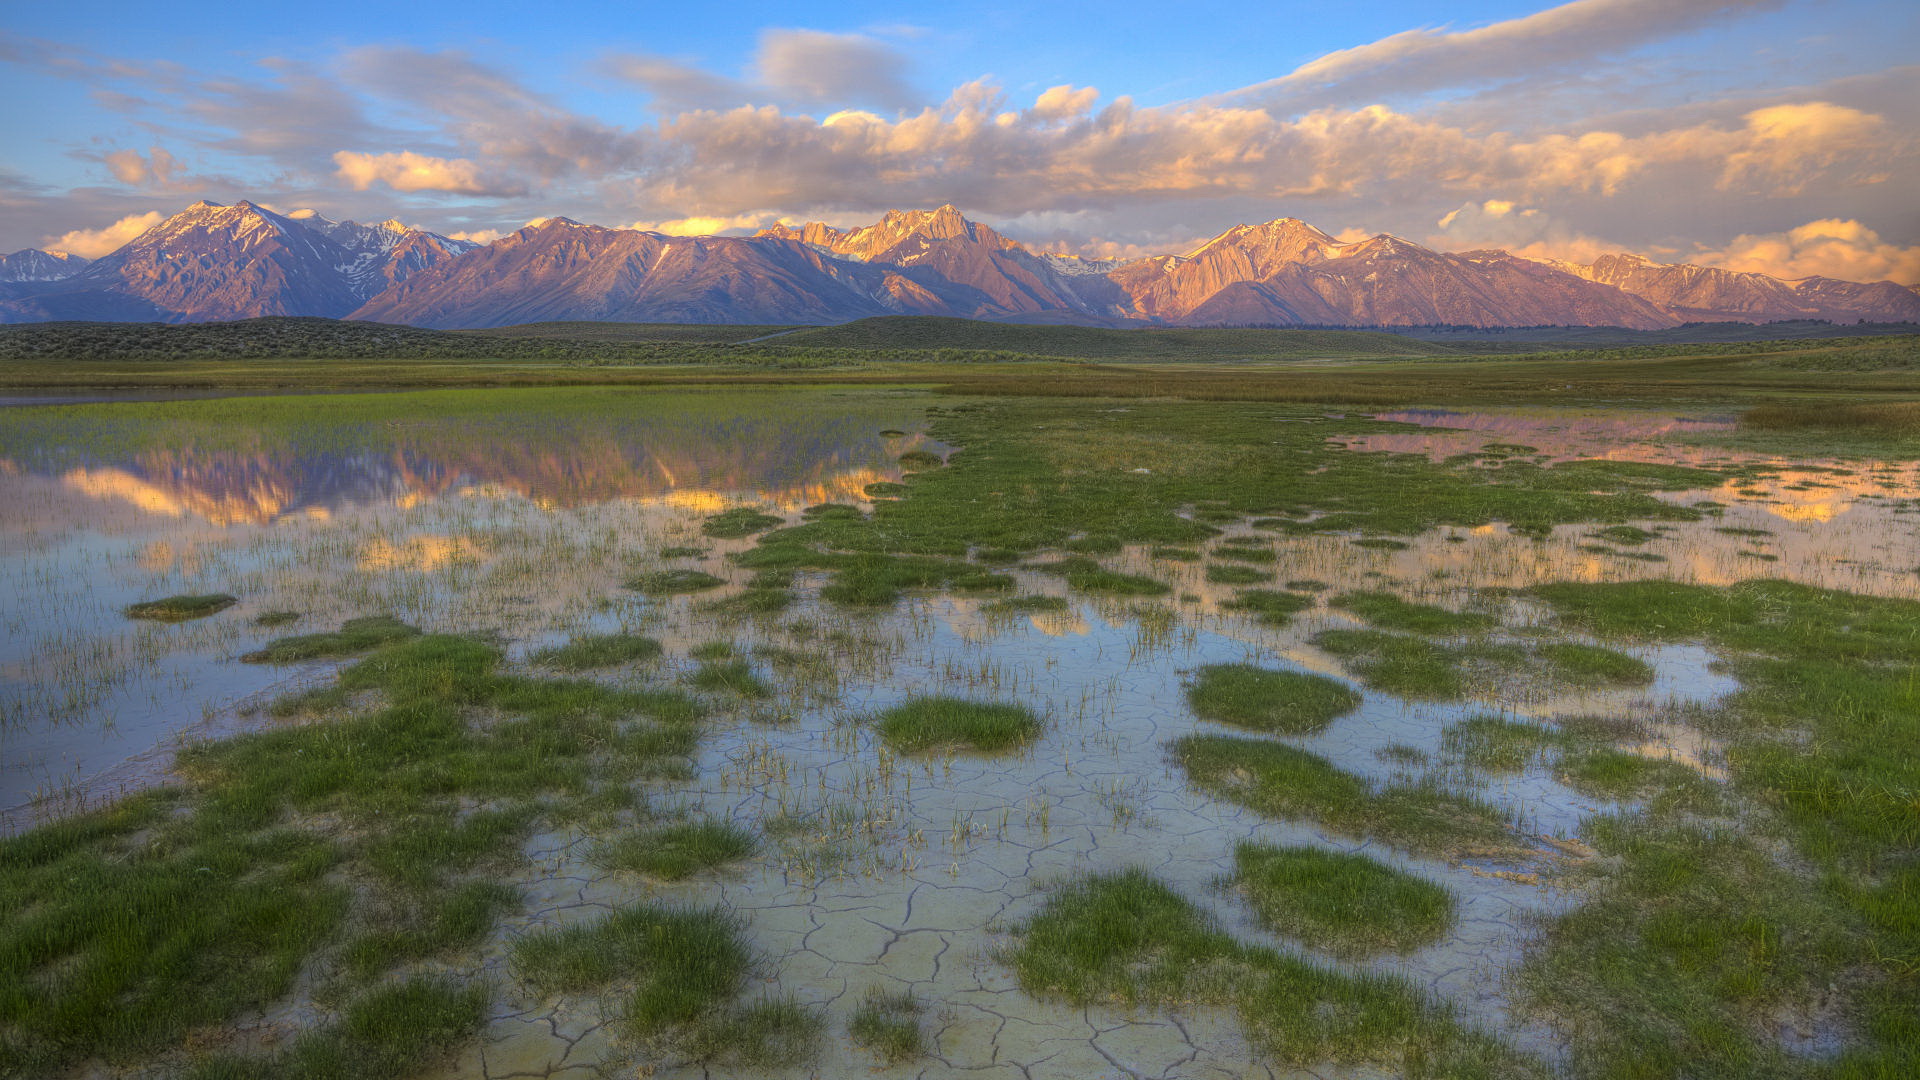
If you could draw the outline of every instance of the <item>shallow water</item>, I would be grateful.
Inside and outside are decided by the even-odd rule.
[[[692,781],[654,786],[651,802],[752,825],[800,813],[823,821],[732,870],[669,885],[589,866],[590,835],[556,831],[528,841],[523,911],[502,921],[480,959],[456,970],[498,983],[492,1022],[446,1075],[592,1075],[635,1054],[616,1035],[614,1004],[594,998],[541,998],[515,983],[502,958],[516,936],[654,896],[725,902],[743,915],[763,964],[751,996],[788,993],[830,1018],[820,1059],[796,1075],[856,1075],[874,1064],[843,1037],[846,1017],[870,985],[915,992],[933,1056],[885,1074],[1052,1077],[1287,1075],[1253,1058],[1230,1012],[1075,1008],[1027,998],[995,954],[1055,880],[1142,865],[1209,910],[1239,938],[1303,951],[1263,931],[1236,895],[1218,885],[1241,839],[1353,848],[1450,887],[1462,904],[1455,932],[1429,948],[1372,962],[1453,1000],[1466,1018],[1549,1060],[1561,1053],[1552,1031],[1510,1017],[1502,982],[1524,943],[1528,918],[1574,902],[1532,872],[1566,855],[1583,817],[1612,805],[1574,793],[1539,762],[1508,777],[1455,776],[1540,841],[1537,861],[1414,858],[1301,823],[1277,822],[1194,789],[1167,756],[1168,741],[1211,726],[1187,708],[1185,682],[1201,664],[1249,661],[1348,678],[1339,661],[1311,645],[1317,630],[1363,624],[1321,602],[1278,629],[1221,607],[1237,591],[1137,547],[1105,561],[1170,581],[1176,600],[1142,606],[1072,597],[1067,611],[1006,618],[962,597],[915,597],[887,615],[849,615],[817,600],[814,575],[779,624],[718,626],[694,596],[654,602],[617,589],[626,576],[663,565],[700,566],[740,587],[749,575],[725,559],[753,543],[701,537],[699,520],[732,504],[763,504],[791,517],[815,502],[863,502],[866,484],[899,478],[898,455],[929,447],[924,398],[789,390],[761,394],[633,396],[617,408],[553,413],[545,423],[424,416],[371,426],[348,423],[236,443],[171,423],[163,406],[73,410],[67,446],[0,438],[0,586],[8,600],[0,646],[0,799],[14,826],[162,778],[174,743],[258,724],[265,699],[331,677],[332,663],[270,669],[236,659],[273,636],[331,628],[351,616],[386,611],[428,629],[499,635],[515,659],[581,631],[629,628],[663,640],[670,675],[693,644],[717,638],[828,655],[827,673],[791,678],[762,654],[754,667],[781,685],[774,699],[718,709]],[[1356,547],[1351,537],[1235,530],[1273,550],[1275,583],[1300,578],[1457,607],[1482,587],[1654,577],[1715,584],[1769,576],[1888,596],[1920,596],[1920,472],[1912,465],[1768,461],[1771,474],[1663,497],[1724,507],[1699,523],[1662,523],[1644,545],[1595,544],[1592,526],[1562,526],[1544,540],[1513,535],[1503,525],[1432,531],[1393,551]],[[1440,765],[1442,728],[1467,716],[1627,715],[1649,722],[1638,751],[1724,777],[1715,744],[1668,717],[1734,689],[1707,649],[1682,645],[1635,650],[1656,672],[1650,687],[1580,693],[1491,684],[1460,704],[1413,703],[1375,691],[1321,734],[1289,741],[1380,781]],[[1669,441],[1725,429],[1724,420],[1621,413],[1421,413],[1382,416],[1431,429],[1342,438],[1353,452],[1472,454],[1490,442],[1527,444],[1552,461],[1602,456],[1683,464],[1756,464],[1752,456]],[[858,718],[926,690],[1017,700],[1046,715],[1046,735],[1015,756],[901,758],[880,745]],[[129,622],[119,612],[135,600],[203,590],[234,593],[241,604],[209,619],[172,626]],[[244,1024],[244,1040],[270,1044],[314,1015],[299,997]],[[1525,639],[1539,615],[1514,599],[1502,632]],[[1057,577],[1020,569],[1021,592],[1066,595]],[[304,613],[292,628],[261,629],[252,618],[282,609]],[[701,1065],[659,1061],[647,1075],[706,1075]],[[657,552],[675,544],[707,553],[666,563]]]

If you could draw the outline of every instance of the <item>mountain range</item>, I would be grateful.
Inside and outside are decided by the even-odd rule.
[[[202,201],[159,223],[118,250],[95,260],[31,249],[0,257],[0,322],[83,320],[192,322],[280,315],[316,315],[454,329],[561,320],[724,323],[833,323],[881,314],[936,314],[1002,321],[1126,325],[1516,326],[1579,325],[1655,329],[1688,322],[1822,319],[1836,322],[1920,320],[1920,287],[1816,277],[1793,280],[1616,254],[1585,264],[1532,259],[1497,250],[1439,252],[1388,234],[1346,243],[1292,217],[1234,227],[1186,254],[1118,260],[1036,253],[953,208],[889,212],[873,225],[843,230],[820,223],[774,226],[751,236],[674,236],[546,218],[482,246],[390,221],[371,225],[331,221],[308,209],[284,214],[244,201],[228,206]]]

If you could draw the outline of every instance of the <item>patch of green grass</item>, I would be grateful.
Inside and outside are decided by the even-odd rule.
[[[1463,667],[1464,655],[1446,646],[1419,638],[1370,630],[1327,630],[1314,636],[1313,644],[1344,660],[1349,670],[1367,686],[1414,700],[1458,701],[1466,696],[1468,684]],[[1524,651],[1515,649],[1498,654],[1516,666],[1524,657]]]
[[[370,979],[396,964],[424,958],[455,948],[473,945],[483,939],[491,930],[500,914],[520,904],[518,891],[495,881],[470,881],[445,891],[433,891],[417,905],[403,905],[388,915],[382,925],[366,929],[348,941],[342,951],[342,962],[349,976],[362,981]]]
[[[627,1000],[624,1023],[638,1037],[658,1036],[716,1012],[738,995],[751,962],[739,919],[721,907],[700,908],[651,903],[620,909],[598,921],[532,933],[515,942],[510,957],[515,974],[544,993],[582,993],[600,990],[617,981],[633,980],[637,985]]]
[[[1417,854],[1436,854],[1469,850],[1514,853],[1519,844],[1501,811],[1475,798],[1444,789],[1431,782],[1389,784],[1377,789],[1363,778],[1340,769],[1321,756],[1280,743],[1224,736],[1192,735],[1172,743],[1173,754],[1195,784],[1217,796],[1274,817],[1315,822],[1329,830],[1356,837],[1371,838]]]
[[[1273,578],[1270,572],[1245,566],[1213,564],[1207,567],[1205,573],[1206,580],[1211,583],[1234,585],[1246,585],[1269,581]]]
[[[758,849],[753,834],[729,822],[712,820],[698,820],[636,830],[602,841],[595,845],[590,857],[595,864],[608,869],[633,871],[665,880],[678,880],[707,869],[746,858]]]
[[[725,580],[701,570],[689,568],[676,568],[642,574],[628,580],[624,586],[628,589],[650,595],[676,595],[703,591],[725,585]]]
[[[883,499],[895,498],[906,493],[908,489],[905,484],[891,481],[880,481],[866,485],[862,492],[870,498]]]
[[[735,694],[745,697],[760,698],[772,695],[772,687],[756,675],[748,661],[737,658],[733,659],[712,659],[704,661],[689,679],[696,688],[709,692]]]
[[[1407,953],[1435,942],[1455,923],[1455,899],[1446,888],[1363,855],[1336,852],[1314,847],[1283,847],[1246,842],[1236,846],[1234,880],[1264,924],[1276,932],[1349,960],[1384,951]]]
[[[864,520],[866,515],[856,506],[850,504],[834,503],[825,503],[808,506],[802,510],[802,517],[807,520],[819,520],[828,519],[854,521]]]
[[[1555,643],[1539,646],[1535,653],[1549,665],[1551,677],[1560,684],[1582,688],[1608,686],[1643,686],[1653,683],[1654,671],[1646,662],[1625,653],[1599,646],[1577,643]]]
[[[1498,620],[1489,615],[1471,612],[1456,612],[1431,605],[1411,603],[1389,593],[1364,591],[1347,591],[1330,598],[1329,604],[1352,612],[1380,629],[1432,635],[1456,635],[1485,631],[1498,625]]]
[[[788,609],[795,600],[792,590],[784,587],[765,587],[757,585],[751,586],[731,596],[702,603],[701,610],[713,612],[725,618],[763,616],[781,613]]]
[[[305,616],[302,612],[280,610],[263,612],[255,616],[252,621],[254,625],[270,628],[275,628],[292,624]]]
[[[1202,558],[1202,552],[1196,548],[1161,545],[1150,548],[1150,556],[1155,559],[1183,562],[1196,562]]]
[[[817,1010],[806,1008],[791,996],[769,996],[708,1018],[685,1040],[689,1054],[703,1063],[759,1069],[790,1068],[806,1063],[815,1053],[826,1022]]]
[[[1285,626],[1295,614],[1312,606],[1314,602],[1312,597],[1295,592],[1264,589],[1246,589],[1238,592],[1232,600],[1223,603],[1221,607],[1226,610],[1248,613],[1263,623],[1274,626]]]
[[[1024,614],[1057,613],[1068,611],[1072,605],[1065,598],[1045,595],[1024,595],[995,600],[982,605],[981,611],[988,616],[1007,616]]]
[[[124,613],[128,618],[166,622],[182,622],[211,616],[238,603],[238,598],[225,594],[183,594],[166,598],[136,603],[126,608]]]
[[[1034,569],[1062,576],[1070,588],[1082,592],[1110,595],[1133,596],[1163,595],[1171,591],[1170,585],[1156,579],[1108,570],[1092,559],[1083,557],[1072,557],[1055,562],[1036,565]]]
[[[1334,719],[1355,710],[1363,698],[1344,684],[1326,677],[1307,673],[1259,668],[1248,664],[1219,664],[1203,666],[1187,695],[1192,709],[1201,717],[1255,730],[1284,734],[1313,734],[1322,730]]]
[[[1258,564],[1271,564],[1277,561],[1277,555],[1270,547],[1257,547],[1227,542],[1215,546],[1207,553],[1214,558]]]
[[[458,985],[450,979],[421,976],[373,989],[349,1003],[341,1020],[301,1035],[284,1050],[264,1057],[220,1056],[203,1061],[187,1071],[188,1080],[250,1080],[265,1076],[295,1080],[342,1080],[349,1077],[370,1080],[405,1080],[443,1059],[481,1029],[492,992],[485,984]]]
[[[529,658],[535,663],[565,671],[585,671],[656,658],[663,652],[660,643],[652,638],[627,633],[575,636],[567,644],[537,651]]]
[[[381,615],[346,620],[338,631],[275,639],[259,650],[243,655],[241,660],[252,663],[291,663],[356,654],[419,636],[419,630],[392,617]]]
[[[1043,725],[1041,719],[1030,710],[1022,706],[939,696],[914,697],[878,715],[875,728],[883,739],[904,753],[918,753],[940,747],[990,754],[1020,747],[1040,735]]]
[[[1410,545],[1403,541],[1386,537],[1371,537],[1352,540],[1353,546],[1366,549],[1395,551],[1408,549]]]
[[[708,554],[708,550],[700,547],[680,545],[664,547],[658,553],[661,558],[694,558],[703,557]]]
[[[898,1065],[924,1056],[926,1050],[918,1019],[923,1007],[909,988],[890,993],[877,986],[870,987],[848,1022],[848,1034],[854,1044],[870,1052],[884,1065]]]
[[[917,471],[927,469],[937,468],[945,464],[945,460],[938,454],[923,450],[912,450],[900,455],[896,460],[904,469]]]
[[[1486,1036],[1462,1028],[1445,1006],[1430,999],[1411,983],[1388,975],[1343,973],[1265,948],[1241,944],[1217,928],[1193,904],[1140,869],[1083,878],[1052,893],[1007,957],[1025,992],[1081,1005],[1116,1003],[1130,1007],[1155,1004],[1212,1005],[1234,1008],[1253,1046],[1285,1065],[1374,1064],[1410,1075],[1473,1077],[1535,1075],[1541,1071]]]
[[[1562,780],[1574,789],[1590,796],[1618,800],[1637,799],[1657,789],[1686,786],[1704,783],[1699,774],[1679,763],[1604,747],[1587,747],[1576,751],[1563,752],[1556,761],[1556,769]]]
[[[708,517],[702,524],[702,532],[707,536],[723,539],[739,539],[763,532],[783,524],[784,518],[766,513],[752,507],[737,507]]]
[[[1659,534],[1636,526],[1626,525],[1614,525],[1599,529],[1591,535],[1609,543],[1632,546],[1643,544],[1658,538]]]
[[[1449,725],[1442,732],[1442,750],[1452,759],[1488,773],[1516,773],[1564,741],[1560,732],[1538,724],[1514,721],[1492,716],[1473,716]]]

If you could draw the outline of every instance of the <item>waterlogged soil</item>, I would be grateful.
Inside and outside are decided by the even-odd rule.
[[[706,517],[742,505],[797,523],[820,502],[872,509],[866,485],[902,481],[901,454],[954,450],[929,436],[928,400],[901,394],[632,395],[616,409],[553,403],[549,425],[509,419],[530,400],[520,392],[490,418],[406,419],[165,440],[169,406],[89,406],[33,419],[0,442],[0,585],[8,599],[0,651],[0,802],[14,831],[163,779],[175,744],[275,723],[262,707],[281,694],[330,684],[339,661],[270,667],[238,659],[271,639],[382,612],[419,627],[500,641],[513,665],[579,634],[625,631],[659,639],[665,656],[593,674],[620,685],[686,684],[701,644],[725,640],[773,690],[762,698],[716,693],[690,778],[640,781],[646,808],[530,836],[518,871],[500,875],[522,898],[479,946],[419,965],[494,987],[483,1029],[431,1076],[716,1076],[715,1067],[624,1033],[620,994],[541,994],[515,977],[509,950],[524,936],[655,899],[722,904],[740,916],[757,961],[745,998],[790,998],[825,1021],[804,1063],[724,1075],[1102,1077],[1308,1075],[1259,1053],[1233,1009],[1202,1003],[1077,1005],[1022,989],[1006,957],[1054,887],[1086,875],[1143,867],[1244,942],[1410,981],[1546,1069],[1569,1066],[1564,1028],[1517,1007],[1513,977],[1540,920],[1578,907],[1586,820],[1639,805],[1577,789],[1544,753],[1502,772],[1474,768],[1449,749],[1443,731],[1474,716],[1545,722],[1601,717],[1632,721],[1617,747],[1723,785],[1728,764],[1721,739],[1690,722],[1739,688],[1723,657],[1702,643],[1605,643],[1649,665],[1651,680],[1574,688],[1523,667],[1474,671],[1455,701],[1371,689],[1318,636],[1369,625],[1333,598],[1355,589],[1492,617],[1487,643],[1524,650],[1549,642],[1597,643],[1555,627],[1548,608],[1519,591],[1540,583],[1663,580],[1716,586],[1766,577],[1894,599],[1920,597],[1920,465],[1771,458],[1687,441],[1727,430],[1727,419],[1616,412],[1395,412],[1396,431],[1325,432],[1342,454],[1416,454],[1497,475],[1505,463],[1606,459],[1722,470],[1725,482],[1657,493],[1700,520],[1640,522],[1644,537],[1577,522],[1522,536],[1503,523],[1434,529],[1381,544],[1234,519],[1187,560],[1132,543],[1098,556],[1104,567],[1165,582],[1165,597],[1133,600],[1073,593],[1042,551],[1009,570],[1014,591],[984,596],[912,591],[898,607],[855,611],[821,599],[827,573],[802,569],[785,612],[746,620],[721,611],[755,576],[733,559],[757,542],[704,535]],[[1507,839],[1420,856],[1309,819],[1280,820],[1192,783],[1168,747],[1190,734],[1268,738],[1196,718],[1185,694],[1201,666],[1238,663],[1320,674],[1356,689],[1363,703],[1314,734],[1280,739],[1374,785],[1433,782],[1497,808]],[[1356,851],[1452,891],[1457,919],[1441,939],[1405,954],[1345,961],[1267,931],[1227,879],[1241,841]],[[1007,754],[893,753],[867,720],[927,693],[1020,704],[1044,719],[1040,737]],[[753,856],[675,882],[597,866],[595,843],[631,824],[682,817],[724,818],[760,838]],[[924,1053],[888,1068],[846,1037],[847,1020],[874,989],[915,997]],[[304,978],[284,1002],[240,1019],[213,1042],[238,1048],[280,1046],[323,1017]],[[230,610],[173,626],[130,622],[120,612],[140,600],[215,591],[241,598]],[[698,594],[646,596],[620,587],[637,574],[705,570],[725,584]],[[1238,604],[1246,587],[1292,591],[1298,614],[1268,620]],[[1255,586],[1210,583],[1206,567],[1232,564],[1272,575]],[[1060,598],[1027,613],[994,604],[1004,594]],[[1378,1075],[1373,1065],[1336,1062],[1311,1075]],[[292,626],[257,626],[266,612],[299,612]]]

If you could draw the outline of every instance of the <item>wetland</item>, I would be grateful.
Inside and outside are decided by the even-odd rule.
[[[1279,390],[1269,369],[1227,394],[1227,375],[1092,371],[992,380],[979,367],[917,377],[521,387],[39,404],[0,409],[0,1053],[0,1077],[576,1077],[1903,1076],[1920,1069],[1920,452],[1904,398],[1862,427],[1827,432],[1799,399],[1691,396],[1681,406],[1637,376],[1575,401],[1407,390],[1394,402]],[[1868,368],[1876,394],[1908,377]]]

